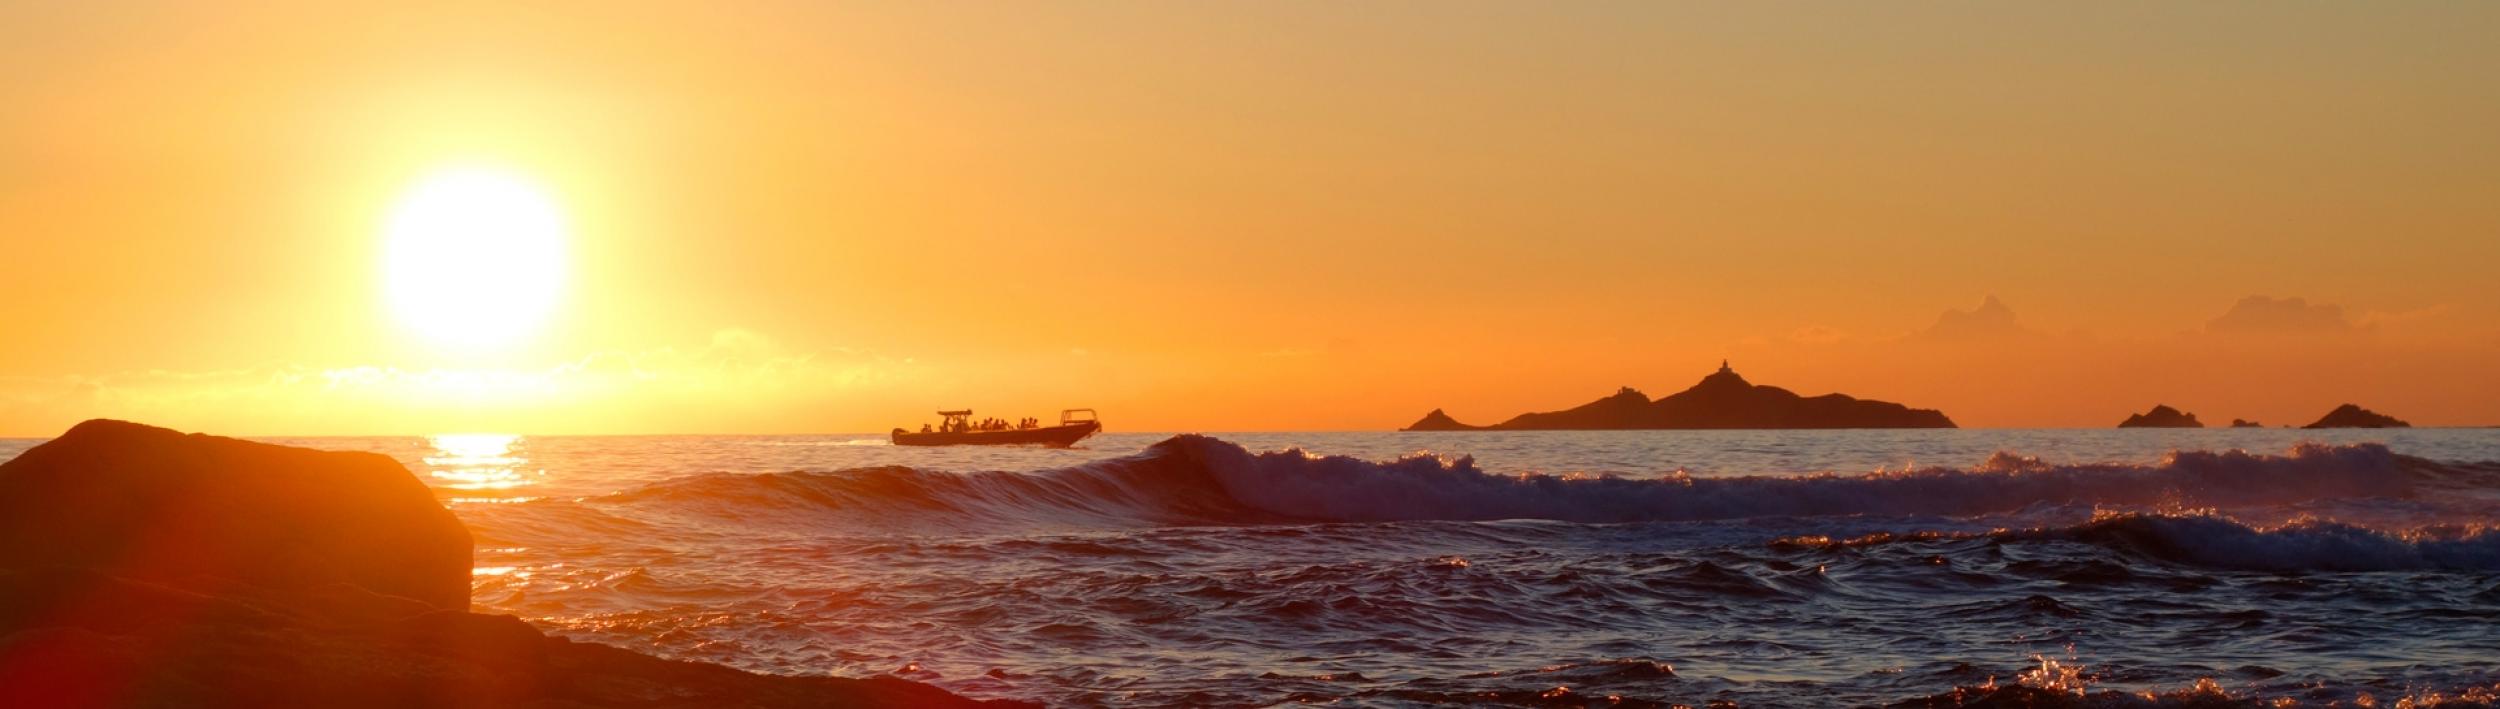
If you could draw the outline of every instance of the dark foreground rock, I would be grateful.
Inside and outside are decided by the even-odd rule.
[[[139,581],[191,582],[210,577],[276,594],[343,583],[448,609],[467,608],[472,544],[468,530],[404,466],[378,453],[318,451],[179,432],[120,421],[93,419],[0,465],[0,568],[78,567]]]
[[[1016,705],[974,702],[931,686],[891,677],[868,679],[760,675],[711,664],[675,661],[545,635],[517,618],[466,612],[468,533],[400,465],[380,456],[315,452],[169,431],[119,422],[87,422],[0,468],[8,519],[0,523],[0,707],[808,707],[954,707]],[[445,597],[455,580],[461,594]]]
[[[2339,428],[2402,428],[2411,426],[2407,422],[2348,403],[2340,406],[2318,420],[2304,427],[2310,429]]]
[[[1467,426],[1451,419],[1437,410],[1406,430],[1558,430],[1952,428],[1956,425],[1941,412],[1837,394],[1805,397],[1778,387],[1752,384],[1724,365],[1688,390],[1654,400],[1627,386],[1614,395],[1568,410],[1524,414],[1491,426]]]
[[[2203,424],[2193,415],[2165,405],[2157,405],[2146,413],[2131,415],[2119,424],[2118,428],[2203,428]]]
[[[405,599],[376,595],[345,585],[290,595],[283,604],[247,593],[216,596],[94,574],[0,572],[0,705],[55,707],[953,707],[982,706],[934,687],[896,678],[855,679],[758,675],[712,664],[666,660],[611,647],[546,636],[515,617],[438,609]]]

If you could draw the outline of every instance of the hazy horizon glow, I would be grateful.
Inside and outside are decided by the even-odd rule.
[[[2225,421],[2302,424],[2347,401],[2426,425],[2500,425],[2500,158],[2499,5],[2454,4],[1957,7],[1237,3],[989,5],[574,5],[116,2],[0,5],[0,185],[0,324],[0,435],[47,436],[93,416],[234,434],[879,432],[954,406],[1014,417],[1092,406],[1113,430],[1387,429],[1439,407],[1470,423],[1577,405],[1627,384],[1659,396],[1688,386],[1727,357],[1753,382],[1937,407],[1965,426],[2106,426],[2160,402]],[[455,165],[492,165],[548,204],[561,228],[552,262],[500,258],[480,301],[394,298],[388,226],[415,186]],[[553,273],[552,292],[508,288]]]

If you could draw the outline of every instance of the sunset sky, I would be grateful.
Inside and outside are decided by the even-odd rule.
[[[837,432],[920,424],[941,406],[1014,417],[1092,406],[1114,430],[1394,429],[1437,407],[1476,424],[1585,402],[1627,384],[1663,396],[1731,360],[1752,381],[1941,408],[1964,426],[2104,426],[2163,402],[2220,422],[2305,423],[2347,400],[2425,425],[2500,425],[2500,3],[1775,4],[1771,3],[732,3],[375,3],[0,3],[0,416],[0,435],[46,436],[93,416],[236,434]],[[409,223],[461,213],[417,198],[446,177],[552,211],[548,259],[515,257],[484,292],[430,289],[389,240]]]

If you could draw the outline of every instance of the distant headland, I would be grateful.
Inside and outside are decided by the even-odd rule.
[[[1947,416],[1937,410],[1912,408],[1896,403],[1861,399],[1838,393],[1806,397],[1775,386],[1751,384],[1723,362],[1721,368],[1687,390],[1654,400],[1628,386],[1611,396],[1567,410],[1522,414],[1489,427],[1462,424],[1438,408],[1401,431],[1534,430],[1773,429],[1890,428],[1956,428]]]

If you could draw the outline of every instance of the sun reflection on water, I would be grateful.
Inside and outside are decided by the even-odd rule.
[[[524,468],[530,461],[524,454],[520,435],[472,433],[435,435],[428,438],[433,453],[422,459],[429,468],[428,474],[439,481],[436,486],[452,490],[497,492],[534,485],[544,471]],[[493,499],[463,496],[454,499],[459,501],[478,502]]]

